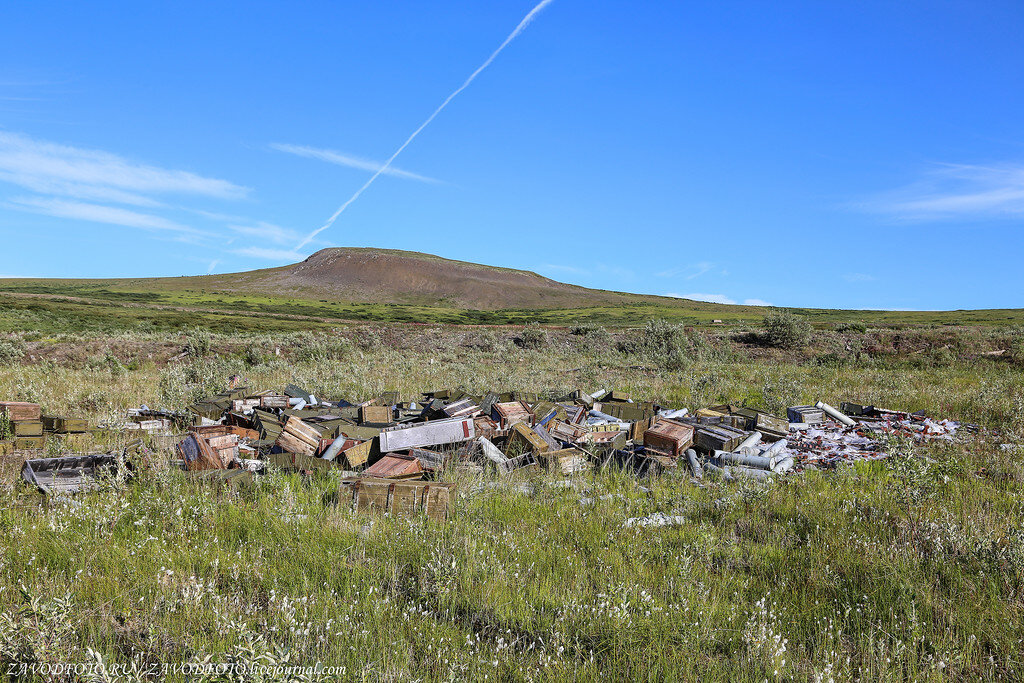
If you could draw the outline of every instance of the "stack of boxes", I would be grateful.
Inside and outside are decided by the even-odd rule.
[[[0,402],[0,418],[7,426],[4,442],[0,449],[7,450],[29,450],[42,449],[44,445],[43,426],[40,405],[24,402]]]

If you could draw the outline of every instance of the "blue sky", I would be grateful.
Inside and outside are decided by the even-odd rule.
[[[1024,115],[1024,3],[1011,2],[780,2],[650,3],[553,0],[427,125],[332,225],[300,248],[512,33],[535,6],[534,2],[200,3],[6,3],[0,32],[0,276],[125,277],[233,272],[290,263],[326,246],[372,246],[429,252],[451,258],[529,269],[560,280],[594,287],[724,301],[819,307],[940,309],[1024,306]]]

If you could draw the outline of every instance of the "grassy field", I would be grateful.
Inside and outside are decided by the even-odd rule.
[[[619,328],[639,326],[652,319],[665,319],[684,324],[706,326],[719,319],[722,327],[756,324],[766,313],[762,307],[716,304],[651,296],[647,302],[562,309],[527,309],[475,310],[439,305],[343,302],[293,295],[243,294],[204,288],[192,278],[169,278],[149,280],[0,280],[0,330],[37,329],[51,332],[145,330],[179,330],[198,324],[219,332],[298,330],[335,325],[346,321],[473,325],[520,325],[533,321],[548,325],[566,325],[579,321]],[[878,327],[931,326],[1011,326],[1024,324],[1024,309],[1001,309],[962,311],[864,311],[790,308],[818,327],[856,321]]]
[[[818,330],[806,344],[789,350],[765,348],[743,330],[675,331],[678,354],[663,354],[649,329],[614,332],[592,327],[534,334],[532,349],[522,347],[526,331],[366,325],[311,332],[193,333],[191,349],[209,350],[174,360],[191,338],[157,330],[75,333],[46,330],[8,335],[0,343],[0,397],[41,402],[48,411],[106,419],[140,403],[177,409],[241,373],[253,388],[276,388],[293,381],[323,396],[356,399],[395,389],[406,394],[441,388],[559,391],[608,387],[690,408],[726,401],[779,411],[798,402],[852,400],[979,423],[983,431],[958,443],[918,447],[894,441],[890,460],[790,477],[768,486],[705,481],[700,487],[679,474],[643,480],[613,468],[571,480],[545,473],[513,484],[490,474],[445,473],[459,487],[446,522],[358,516],[329,504],[337,480],[272,473],[247,490],[219,490],[195,484],[167,466],[168,452],[153,453],[133,483],[113,483],[107,491],[47,505],[20,486],[5,487],[0,514],[0,664],[11,679],[18,663],[131,665],[148,680],[328,680],[302,671],[252,672],[248,678],[173,667],[204,664],[333,666],[340,680],[893,680],[1020,680],[1024,647],[1024,450],[1004,450],[999,444],[1024,442],[1024,334],[1009,328]],[[627,528],[624,520],[655,512],[683,516],[685,524],[663,528]]]

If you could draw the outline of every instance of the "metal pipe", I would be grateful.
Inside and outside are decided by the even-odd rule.
[[[696,451],[693,449],[687,449],[685,453],[694,477],[701,480],[703,477],[703,468],[697,457]]]
[[[761,432],[755,431],[743,440],[735,450],[739,450],[743,448],[753,447],[760,443],[762,436]]]
[[[821,410],[834,419],[847,426],[855,426],[856,422],[833,407],[819,400],[815,405],[815,407]]]
[[[766,457],[778,459],[788,445],[788,441],[785,439],[780,439],[771,445],[771,446],[760,454]]]
[[[720,462],[732,465],[755,468],[765,470],[769,470],[773,463],[771,459],[767,457],[756,455],[749,455],[741,453],[720,451],[716,451],[716,455]]]
[[[728,469],[722,468],[710,462],[704,464],[704,466],[707,471],[721,478],[726,481],[733,481],[733,476],[729,473]]]
[[[321,457],[325,460],[333,461],[341,451],[347,440],[345,436],[339,435],[327,449]]]
[[[774,476],[774,472],[761,469],[755,469],[738,466],[733,466],[728,469],[729,473],[734,477],[741,477],[759,480],[769,480]]]
[[[795,462],[792,456],[786,456],[786,457],[776,462],[772,470],[775,474],[782,474],[790,470],[794,466]]]

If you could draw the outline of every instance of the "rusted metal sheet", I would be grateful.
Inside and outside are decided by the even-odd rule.
[[[387,454],[363,472],[366,477],[375,477],[387,479],[417,479],[422,478],[424,470],[418,459],[411,455]]]
[[[475,424],[473,418],[453,418],[406,426],[385,429],[379,434],[381,452],[385,453],[466,441],[475,437]]]
[[[497,403],[492,406],[492,418],[498,422],[500,428],[507,430],[514,424],[518,422],[524,422],[532,426],[534,422],[534,415],[527,404],[521,401],[511,401],[513,402]]]
[[[350,495],[352,510],[363,513],[388,513],[412,517],[422,515],[438,520],[444,520],[447,516],[450,496],[456,484],[433,482],[413,482],[371,478],[361,478],[342,481],[341,496],[346,492]]]
[[[643,441],[646,446],[668,453],[673,457],[677,457],[693,444],[694,438],[694,428],[689,425],[667,419],[656,419],[653,425],[644,432]]]

